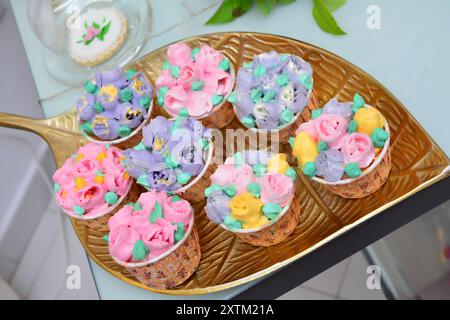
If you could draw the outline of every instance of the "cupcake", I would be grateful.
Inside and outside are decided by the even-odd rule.
[[[175,119],[167,119],[161,116],[154,118],[143,130],[143,141],[133,148],[128,149],[124,151],[124,165],[127,171],[137,182],[148,190],[164,191],[173,194],[183,194],[184,198],[193,203],[204,200],[203,190],[207,185],[207,181],[210,175],[210,167],[213,151],[211,136],[211,131],[203,126],[198,120],[180,115]]]
[[[136,145],[141,139],[140,131],[150,117],[152,112],[152,107],[153,91],[152,87],[143,74],[132,69],[125,72],[118,68],[112,70],[96,73],[95,78],[90,80],[86,81],[85,86],[86,93],[78,100],[76,105],[80,128],[89,141],[104,144],[114,144],[123,149],[124,148]]]
[[[288,165],[285,154],[271,154],[266,151],[247,151],[243,154],[238,152],[232,157],[227,159],[223,165],[219,165],[216,170],[211,176],[211,185],[204,191],[207,198],[205,210],[209,219],[247,243],[258,246],[271,246],[284,240],[291,234],[297,225],[300,214],[298,198],[294,198],[295,189],[296,171]]]
[[[186,109],[190,117],[200,120],[206,126],[213,128],[222,128],[233,120],[234,115],[230,105],[226,100],[234,85],[234,70],[229,60],[220,52],[206,45],[192,49],[184,43],[177,43],[169,46],[167,53],[167,59],[164,63],[160,74],[156,81],[157,99],[159,105],[172,117],[177,117],[180,111]]]
[[[106,238],[110,254],[116,263],[124,267],[142,283],[146,285],[161,289],[166,289],[174,287],[184,282],[195,272],[200,260],[200,248],[198,236],[194,223],[194,211],[188,201],[182,199],[178,196],[169,196],[164,192],[154,190],[141,194],[136,203],[130,203],[117,212],[109,221],[109,233]]]
[[[332,192],[344,198],[362,198],[375,192],[386,182],[392,165],[389,148],[390,142],[390,133],[388,123],[380,112],[372,106],[366,104],[360,94],[355,94],[353,102],[340,102],[336,99],[332,99],[321,109],[313,110],[312,120],[300,125],[296,132],[296,137],[291,139],[294,156],[298,159],[299,167],[303,174],[324,185]]]
[[[262,129],[274,132],[278,132],[280,141],[285,142],[302,121],[302,112],[307,117],[305,110],[308,104],[316,105],[313,97],[313,71],[311,65],[298,56],[287,54],[279,54],[273,51],[255,56],[251,63],[247,63],[238,70],[235,90],[228,100],[233,103],[235,112],[242,125],[249,129],[258,131]]]
[[[132,186],[132,180],[120,164],[123,157],[122,151],[114,147],[107,147],[93,143],[89,143],[79,148],[78,152],[64,162],[63,166],[56,171],[53,176],[54,184],[54,190],[57,204],[63,211],[71,217],[85,223],[90,228],[100,231],[107,231],[107,221],[120,207],[123,202],[128,201],[136,196],[136,190]]]

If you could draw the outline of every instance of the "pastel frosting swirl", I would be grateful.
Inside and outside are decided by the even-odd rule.
[[[123,262],[137,262],[150,260],[156,258],[169,250],[176,244],[183,239],[190,226],[193,214],[193,210],[189,202],[176,196],[169,196],[164,192],[153,190],[152,191],[141,194],[136,203],[131,203],[123,207],[109,220],[108,224],[109,228],[108,243],[109,250],[112,256]]]
[[[86,94],[77,100],[76,105],[77,110],[80,121],[80,128],[85,134],[93,136],[100,140],[109,141],[126,137],[132,133],[149,115],[149,110],[153,96],[153,91],[152,87],[143,74],[132,69],[125,72],[118,68],[110,70],[96,73],[94,78],[89,80],[85,83]]]
[[[389,138],[389,133],[384,129],[386,121],[379,111],[365,104],[364,100],[359,94],[355,94],[353,102],[340,102],[335,98],[331,99],[324,107],[313,111],[311,120],[300,125],[296,131],[296,137],[291,140],[294,155],[298,160],[300,169],[309,177],[318,176],[329,182],[335,182],[345,178],[357,178],[362,174],[363,170],[371,165]]]
[[[308,94],[312,89],[312,66],[295,55],[280,54],[272,51],[255,56],[252,62],[245,65],[238,70],[236,81],[236,91],[231,97],[230,102],[234,103],[237,115],[242,123],[249,128],[270,129],[277,129],[291,123],[299,112],[300,114],[307,105],[308,98]]]
[[[234,81],[231,71],[231,66],[229,60],[220,52],[206,45],[199,48],[191,49],[186,43],[176,43],[169,46],[167,53],[167,60],[164,64],[161,72],[156,81],[156,87],[158,98],[158,104],[164,107],[169,114],[176,117],[182,109],[186,109],[189,115],[196,118],[204,117],[214,111],[214,108],[221,104],[231,91]]]
[[[279,216],[284,207],[288,204],[294,193],[295,170],[288,165],[285,154],[270,154],[265,151],[247,151],[243,153],[237,153],[232,157],[228,158],[223,165],[219,165],[211,177],[211,185],[204,191],[207,197],[206,212],[210,220],[217,224],[223,224],[231,230],[248,229],[258,228],[268,224]]]
[[[95,217],[107,212],[109,208],[117,203],[121,197],[125,195],[131,183],[131,179],[121,164],[123,157],[122,152],[118,149],[114,147],[107,147],[93,143],[89,143],[84,146],[80,147],[76,154],[66,160],[62,167],[54,173],[53,178],[55,185],[55,195],[58,205],[68,214],[75,217]]]

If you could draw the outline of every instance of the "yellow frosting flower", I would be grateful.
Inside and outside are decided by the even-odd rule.
[[[366,135],[370,136],[375,128],[383,128],[386,122],[386,121],[379,111],[374,108],[367,107],[363,107],[358,110],[355,114],[353,120],[355,120],[358,124],[357,132],[366,134]]]
[[[287,161],[286,160],[286,154],[275,154],[269,159],[268,163],[267,168],[269,171],[278,173],[283,174],[289,169],[289,165]]]
[[[315,140],[308,135],[307,133],[303,132],[299,132],[296,137],[294,141],[293,154],[303,167],[307,162],[314,162],[318,154],[317,147]]]
[[[111,84],[107,86],[103,86],[100,90],[98,94],[98,96],[103,96],[103,95],[107,97],[106,101],[110,102],[114,101],[118,95],[118,89],[112,84]]]
[[[96,158],[99,162],[102,162],[107,156],[108,155],[104,152],[101,152],[101,154],[100,152]]]
[[[80,177],[76,177],[75,179],[76,189],[78,190],[82,188],[86,185],[86,181],[82,178]]]
[[[94,181],[100,184],[103,184],[104,180],[104,176],[95,176],[94,180],[96,180]]]
[[[79,153],[79,154],[76,155],[75,160],[77,162],[84,158],[84,154]]]
[[[230,203],[231,213],[232,218],[243,222],[243,229],[250,229],[257,228],[267,223],[268,223],[268,219],[263,215],[261,209],[263,205],[263,202],[248,192],[244,192],[231,199]]]

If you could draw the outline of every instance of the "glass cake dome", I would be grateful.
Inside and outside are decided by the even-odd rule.
[[[30,25],[44,46],[44,61],[47,69],[54,78],[68,85],[75,85],[80,84],[97,70],[101,70],[124,66],[134,59],[145,44],[151,34],[152,14],[150,0],[28,0],[27,8]]]

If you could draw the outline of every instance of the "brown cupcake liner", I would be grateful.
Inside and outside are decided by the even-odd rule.
[[[93,229],[99,231],[103,233],[107,233],[109,231],[108,222],[111,217],[116,213],[126,204],[130,202],[135,202],[139,197],[140,192],[139,191],[138,185],[136,185],[134,181],[132,181],[129,192],[127,194],[113,209],[97,217],[90,219],[80,219],[72,216],[73,218],[78,220],[81,224],[85,224],[88,228]]]
[[[216,170],[216,164],[210,163],[203,175],[194,183],[188,188],[184,191],[175,191],[175,194],[178,194],[186,200],[193,204],[203,201],[205,199],[205,195],[204,190],[211,184],[210,177]]]
[[[300,202],[298,197],[294,196],[290,206],[286,213],[274,223],[258,231],[249,233],[243,233],[235,232],[234,234],[240,239],[252,245],[257,246],[263,246],[265,247],[274,245],[281,242],[287,238],[295,229],[300,219]]]
[[[126,267],[129,272],[140,282],[145,285],[160,289],[167,289],[175,287],[181,284],[189,278],[195,271],[199,264],[201,253],[198,235],[195,226],[192,226],[190,233],[181,245],[171,253],[161,259],[143,266],[130,267]]]
[[[333,193],[338,195],[344,198],[353,199],[362,198],[367,196],[375,192],[380,189],[387,180],[392,166],[390,148],[389,148],[380,162],[373,170],[364,176],[351,182],[347,184],[336,185],[328,184],[324,186]]]

